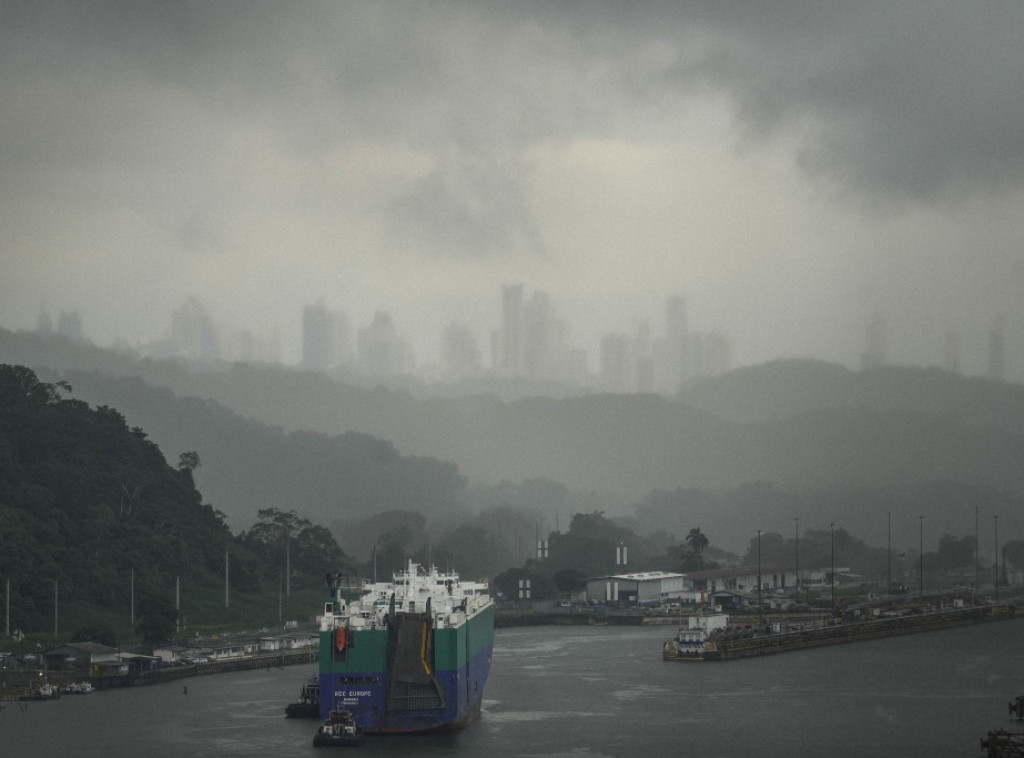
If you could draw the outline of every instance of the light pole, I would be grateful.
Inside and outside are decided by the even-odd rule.
[[[756,533],[757,537],[757,548],[758,570],[757,578],[758,608],[758,625],[759,633],[763,622],[762,619],[762,588],[761,565],[761,538],[763,531],[759,529]]]
[[[995,599],[997,603],[999,599],[999,585],[1001,580],[999,554],[998,521],[998,515],[994,515],[994,544],[995,554],[994,558],[995,566]]]
[[[979,583],[980,575],[980,551],[979,528],[979,506],[974,506],[975,514],[975,571],[974,594],[980,591]],[[974,597],[972,597],[972,605],[974,601]]]
[[[919,596],[923,601],[923,527],[924,515],[919,516]]]
[[[799,601],[800,593],[800,579],[799,556],[799,517],[795,517],[795,554],[796,591],[797,601]]]
[[[830,590],[831,604],[831,610],[833,617],[835,613],[835,569],[834,546],[834,534],[836,526],[834,522],[830,524],[831,539],[830,537],[831,549],[831,569],[830,578],[831,586]]]
[[[886,594],[890,593],[892,589],[892,560],[891,537],[891,518],[892,514],[890,510],[887,514],[888,519],[887,524],[887,560],[888,564],[887,583]]]

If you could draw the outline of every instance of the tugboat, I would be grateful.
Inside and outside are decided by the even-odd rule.
[[[285,709],[286,718],[319,718],[319,675],[313,675],[302,688],[298,700],[288,704]]]
[[[716,652],[713,638],[722,630],[728,628],[729,616],[724,614],[703,615],[689,617],[688,627],[680,627],[676,639],[666,641],[663,647],[663,660],[693,661],[716,660]]]
[[[330,711],[329,716],[318,729],[313,738],[313,745],[317,747],[330,746],[343,746],[350,747],[362,744],[364,737],[363,729],[357,725],[348,711],[339,709]]]

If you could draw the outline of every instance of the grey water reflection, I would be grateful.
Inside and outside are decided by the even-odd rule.
[[[721,756],[960,756],[980,754],[979,741],[991,728],[1015,728],[1007,719],[1006,703],[1024,692],[1024,622],[1017,621],[727,663],[662,662],[659,649],[672,628],[550,627],[496,630],[493,669],[480,719],[462,731],[429,736],[370,738],[358,751],[374,755],[469,755],[499,758],[542,756],[636,758],[645,754]],[[184,683],[126,689],[39,703],[5,703],[0,715],[0,748],[5,755],[141,756],[303,756],[323,754],[310,743],[316,722],[283,718],[283,706],[297,694],[308,666],[191,678]]]

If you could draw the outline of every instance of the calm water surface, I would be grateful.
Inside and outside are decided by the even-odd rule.
[[[356,755],[457,755],[503,758],[538,756],[644,758],[648,755],[753,756],[981,756],[979,739],[991,729],[1017,727],[1007,719],[1006,703],[1024,692],[1024,620],[727,663],[693,664],[661,661],[661,644],[673,628],[555,627],[497,630],[493,664],[481,718],[462,731],[438,736],[369,738]],[[311,667],[288,668],[191,678],[181,683],[64,697],[55,702],[5,703],[0,715],[0,754],[80,756],[310,756],[338,750],[312,748],[315,721],[284,719],[283,706],[296,696]]]

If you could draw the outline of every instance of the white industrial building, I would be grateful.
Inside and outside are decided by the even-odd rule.
[[[693,585],[684,574],[655,571],[618,574],[587,579],[586,586],[588,602],[635,605],[657,605],[675,602],[688,604],[700,601],[700,592],[693,589]]]

